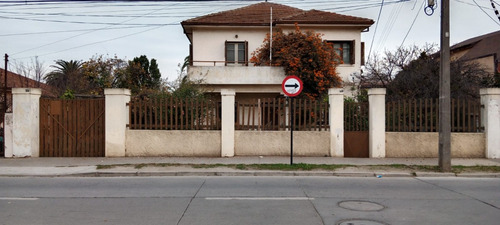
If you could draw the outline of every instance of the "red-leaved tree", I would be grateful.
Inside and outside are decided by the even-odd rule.
[[[322,39],[322,34],[309,31],[302,32],[296,23],[294,32],[285,33],[281,30],[273,33],[272,50],[272,61],[269,60],[270,52],[270,48],[269,33],[264,41],[263,45],[253,52],[250,62],[257,66],[283,66],[287,76],[294,75],[300,77],[304,84],[303,92],[306,96],[312,99],[317,99],[327,94],[328,88],[341,86],[341,79],[336,72],[336,67],[339,61],[339,57],[335,52],[331,44]]]

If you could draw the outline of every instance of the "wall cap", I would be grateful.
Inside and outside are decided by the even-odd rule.
[[[368,95],[385,95],[386,93],[386,89],[384,88],[370,88],[372,89],[368,89]]]
[[[40,88],[12,88],[12,94],[15,95],[41,95],[41,93],[42,93]]]
[[[104,94],[107,95],[124,95],[129,96],[131,95],[131,91],[129,89],[119,88],[108,88],[104,89]]]
[[[344,89],[342,88],[329,88],[328,91],[328,95],[343,95],[344,93]]]
[[[480,95],[500,95],[500,88],[482,88],[484,89],[480,89]]]
[[[221,95],[224,96],[235,96],[236,94],[235,89],[221,89]]]

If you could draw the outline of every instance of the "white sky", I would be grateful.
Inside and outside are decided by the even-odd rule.
[[[180,25],[181,21],[211,13],[232,9],[256,3],[261,1],[218,1],[110,2],[105,3],[89,2],[38,3],[16,4],[0,1],[0,22],[2,28],[0,32],[0,54],[8,53],[10,57],[9,70],[13,69],[15,61],[28,63],[37,55],[49,72],[55,60],[87,60],[95,55],[117,56],[129,60],[141,55],[157,59],[163,77],[171,81],[177,77],[178,66],[189,53],[189,43]],[[366,42],[366,55],[372,48],[372,53],[381,53],[384,49],[393,50],[400,46],[408,32],[404,45],[432,43],[439,44],[440,5],[432,16],[426,16],[421,8],[428,0],[385,0],[377,30],[375,24],[371,26],[370,31],[362,34],[362,41]],[[451,10],[451,45],[473,37],[500,30],[500,22],[496,16],[489,0],[450,0]],[[315,9],[368,18],[376,21],[379,14],[381,0],[271,0],[269,1],[304,9]],[[495,0],[495,6],[500,10],[500,0]],[[370,45],[376,29],[376,33],[373,45]],[[411,30],[411,23],[417,18]],[[4,63],[0,63],[2,69]]]

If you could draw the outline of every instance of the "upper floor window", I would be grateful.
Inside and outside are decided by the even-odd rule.
[[[248,42],[230,42],[226,41],[225,46],[225,57],[226,65],[248,65]]]
[[[355,63],[354,52],[354,41],[329,41],[327,42],[332,43],[334,50],[340,58],[340,64],[353,64]]]

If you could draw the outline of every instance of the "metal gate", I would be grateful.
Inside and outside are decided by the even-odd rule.
[[[105,152],[105,102],[104,98],[94,99],[57,100],[51,99],[42,99],[40,101],[40,157],[103,157]]]
[[[344,105],[344,157],[369,158],[369,146],[368,115],[369,111],[368,102],[345,102]]]

